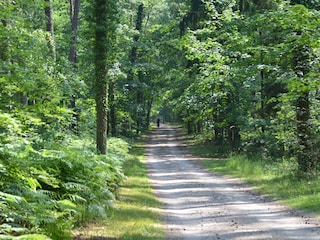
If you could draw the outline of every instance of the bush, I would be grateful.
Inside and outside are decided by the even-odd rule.
[[[109,154],[105,156],[96,154],[94,145],[87,140],[69,137],[58,143],[45,144],[46,148],[36,150],[33,145],[34,141],[23,136],[19,127],[19,122],[14,121],[13,129],[8,128],[11,132],[5,131],[0,122],[0,144],[0,234],[2,239],[70,239],[72,229],[75,224],[79,224],[102,217],[106,217],[106,210],[111,206],[120,181],[124,176],[122,172],[122,164],[126,157],[128,150],[128,144],[120,139],[109,139]],[[3,125],[12,120],[9,115],[5,120]],[[22,238],[27,235],[31,238]],[[29,235],[37,233],[41,235]]]

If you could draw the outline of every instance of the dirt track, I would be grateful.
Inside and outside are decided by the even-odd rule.
[[[153,131],[146,146],[147,164],[149,171],[149,175],[153,184],[155,193],[163,204],[163,220],[167,230],[167,239],[188,239],[192,240],[203,239],[289,239],[305,240],[320,239],[319,219],[304,216],[276,202],[268,200],[256,194],[245,184],[236,179],[225,178],[208,172],[202,168],[200,164],[195,162],[200,160],[195,158],[188,152],[182,140],[181,130],[177,127],[167,126],[163,126]]]

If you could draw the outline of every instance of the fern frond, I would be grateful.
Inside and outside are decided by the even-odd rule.
[[[0,234],[6,234],[15,233],[17,235],[28,234],[30,231],[26,228],[16,225],[12,224],[3,224],[1,225],[0,226]]]
[[[71,201],[75,203],[81,203],[83,204],[87,202],[87,200],[79,195],[75,194],[64,194],[62,197],[65,199],[69,199]]]
[[[70,191],[84,191],[89,190],[89,187],[87,185],[75,182],[65,182],[67,183],[63,183],[62,186],[65,190]]]
[[[22,197],[10,194],[3,192],[0,191],[0,201],[2,201],[12,203],[16,203],[16,204],[20,203],[25,202],[25,199]]]

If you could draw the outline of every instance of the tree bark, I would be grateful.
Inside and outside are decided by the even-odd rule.
[[[299,172],[300,176],[304,176],[313,175],[316,170],[316,163],[311,154],[312,145],[311,144],[311,131],[309,122],[310,118],[310,107],[309,92],[307,87],[308,83],[306,78],[305,80],[305,75],[310,71],[309,67],[310,57],[311,59],[309,46],[305,45],[297,45],[293,51],[293,57],[294,70],[299,80],[302,81],[302,85],[306,87],[300,92],[298,97],[296,101],[296,132],[298,140],[297,159],[298,164],[299,168]]]
[[[69,57],[69,62],[71,63],[72,71],[74,72],[76,71],[77,53],[77,36],[78,24],[80,5],[81,0],[71,0],[69,1],[70,5],[70,12],[71,32],[70,46]],[[76,131],[77,127],[78,118],[79,118],[76,108],[76,100],[77,98],[75,93],[71,96],[70,101],[70,103],[69,107],[73,109],[73,113],[72,122],[70,126],[71,130]]]
[[[112,136],[116,136],[117,134],[116,124],[117,120],[116,115],[116,110],[114,100],[115,102],[115,95],[114,90],[115,86],[113,85],[116,83],[112,82],[109,85],[109,97],[110,105],[109,103],[110,111],[110,124],[111,134]]]
[[[99,154],[107,154],[107,148],[106,141],[107,135],[107,89],[106,70],[106,63],[107,51],[106,47],[107,33],[106,25],[107,19],[107,0],[96,0],[95,11],[95,18],[96,23],[95,34],[95,71],[96,103],[96,144],[97,150]]]
[[[151,112],[153,100],[153,97],[151,97],[147,102],[147,108],[146,123],[146,128],[148,128],[150,124],[151,120]]]
[[[136,130],[137,134],[139,134],[141,129],[143,116],[142,115],[141,108],[142,110],[142,104],[141,99],[143,98],[143,94],[140,87],[141,78],[142,76],[141,71],[138,72],[138,76],[134,73],[133,68],[140,56],[138,56],[138,48],[134,45],[133,45],[130,52],[129,59],[132,66],[128,73],[127,79],[132,82],[130,90],[132,93],[133,98],[131,99],[135,104],[136,102],[136,107],[131,114],[132,114],[132,118],[136,123]],[[141,33],[142,29],[144,6],[143,4],[139,4],[137,12],[137,16],[135,28],[136,29],[138,33],[132,37],[135,44],[138,42],[140,37],[139,34]]]
[[[73,67],[74,68],[75,68],[76,60],[76,51],[77,37],[78,23],[78,19],[80,7],[80,4],[81,0],[70,0],[70,13],[71,31],[71,39],[69,56],[69,60]]]
[[[311,153],[311,134],[309,125],[310,113],[310,108],[309,93],[307,92],[298,97],[296,104],[296,124],[297,128],[298,144],[297,159],[299,167],[300,174],[311,173],[316,169],[316,163],[312,160]]]
[[[46,24],[46,30],[49,34],[48,40],[48,44],[50,51],[50,52],[55,62],[55,54],[54,37],[54,32],[53,15],[52,0],[45,0],[45,15],[47,19]]]

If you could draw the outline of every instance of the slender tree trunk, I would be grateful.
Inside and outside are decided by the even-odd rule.
[[[81,0],[71,0],[69,1],[70,5],[70,12],[71,32],[70,50],[69,53],[69,61],[71,64],[73,73],[76,71],[77,53],[76,49],[77,41],[78,19]],[[75,131],[77,127],[78,118],[79,118],[76,108],[76,94],[74,93],[71,97],[69,107],[73,109],[73,117],[72,122],[70,126],[71,130]]]
[[[48,40],[48,44],[50,51],[50,52],[55,62],[55,50],[54,37],[54,33],[53,14],[53,1],[51,0],[45,0],[45,14],[47,19],[46,24],[46,30],[49,34]]]
[[[107,33],[106,25],[107,21],[107,0],[96,0],[95,11],[96,24],[95,33],[95,71],[96,103],[96,140],[97,150],[99,154],[107,154],[107,148],[106,141],[107,135],[107,89],[106,70],[106,65],[107,51],[106,47]]]
[[[2,41],[0,47],[0,60],[4,60],[3,61],[7,60],[8,56],[7,58],[7,53],[9,45],[9,37],[7,36],[5,40],[6,41]],[[2,22],[3,27],[7,27],[7,20],[5,19],[1,19],[1,24]]]
[[[298,141],[298,147],[297,158],[299,166],[299,171],[303,174],[308,173],[312,173],[315,169],[315,162],[313,162],[311,154],[311,135],[309,123],[310,115],[310,108],[309,93],[307,92],[298,97],[296,104],[296,121]]]
[[[76,51],[77,37],[78,23],[78,19],[80,7],[80,4],[81,0],[70,0],[70,13],[71,31],[71,40],[70,45],[69,60],[72,65],[73,68],[75,68],[76,60]]]
[[[220,145],[222,144],[224,139],[223,138],[223,134],[224,136],[223,132],[224,132],[222,127],[217,126],[215,127],[214,128],[215,138],[215,142]]]
[[[149,128],[151,120],[151,112],[153,100],[153,98],[152,98],[148,100],[147,105],[147,110],[146,123],[146,127]]]
[[[115,105],[114,100],[115,102],[114,87],[114,82],[111,82],[109,85],[109,99],[110,105],[109,103],[110,111],[110,124],[111,134],[112,136],[116,136],[117,135],[116,126],[116,120],[117,122],[116,116],[116,112]]]
[[[137,110],[138,114],[137,121],[137,133],[139,134],[142,128],[143,124],[142,122],[144,118],[143,105],[143,94],[142,90],[139,86],[141,86],[140,84],[142,81],[142,72],[140,71],[138,71],[138,89],[137,87],[136,98],[138,108]],[[141,3],[138,7],[137,18],[136,25],[136,29],[140,34],[142,31],[142,26],[144,11],[144,5],[142,4]],[[139,39],[139,35],[137,35],[137,42]],[[140,56],[136,56],[137,59]]]
[[[134,23],[134,19],[133,21],[134,17],[134,13],[135,5],[132,1],[130,8],[131,8],[130,21],[130,27],[132,27]]]
[[[140,86],[139,88],[138,86],[136,96],[136,100],[138,104],[138,110],[137,108],[138,114],[137,123],[138,131],[138,135],[140,132],[143,128],[145,124],[143,122],[145,113],[144,112],[143,102],[144,102],[144,95],[142,90]],[[138,85],[142,85],[141,86],[143,85],[141,84],[143,80],[143,76],[141,71],[139,71],[138,74]]]
[[[261,100],[260,98],[261,110],[261,115],[260,113],[261,118],[263,121],[261,128],[261,133],[264,134],[265,132],[265,125],[264,120],[266,119],[265,106],[265,82],[263,81],[265,81],[264,77],[265,79],[264,69],[261,69],[260,72],[260,78],[261,76],[260,83],[260,91]]]
[[[296,101],[296,130],[298,141],[297,160],[299,167],[299,172],[300,176],[304,176],[313,175],[316,170],[316,164],[315,160],[311,155],[312,144],[311,137],[312,137],[311,132],[309,120],[310,120],[310,109],[309,90],[302,90],[299,96]],[[305,80],[305,75],[309,72],[310,52],[309,46],[305,45],[297,45],[293,52],[294,57],[293,59],[294,65],[294,69],[296,74],[302,83],[302,85],[308,86],[307,78]]]
[[[263,68],[261,69],[260,70],[260,102],[261,106],[260,112],[261,110],[260,116],[263,121],[266,117],[265,108],[265,101],[266,101],[265,97],[266,93],[265,88],[265,72]],[[264,53],[261,49],[260,54],[260,64],[264,65]],[[265,132],[265,125],[264,120],[263,123],[261,127],[261,133],[264,134]],[[261,37],[263,33],[260,30],[259,33],[260,37]],[[264,44],[262,43],[261,43],[262,45]]]
[[[127,79],[133,83],[137,78],[137,83],[135,84],[128,84],[134,86],[129,89],[132,93],[133,99],[132,98],[133,103],[136,103],[136,107],[132,113],[131,113],[133,117],[134,121],[136,121],[137,129],[137,134],[139,134],[141,129],[142,123],[142,122],[141,101],[140,102],[142,92],[139,85],[141,78],[141,71],[139,71],[138,76],[134,73],[133,68],[137,61],[139,57],[137,52],[139,51],[135,45],[131,48],[131,51],[129,57],[130,62],[132,66],[128,73]],[[141,33],[142,29],[143,13],[144,7],[143,3],[138,6],[137,16],[135,29],[140,32],[133,36],[133,40],[134,42],[138,42],[140,37],[139,34]]]
[[[188,134],[192,134],[193,133],[192,130],[192,123],[190,119],[189,120],[190,116],[190,110],[187,110],[187,120],[188,118],[187,123],[187,132]]]

